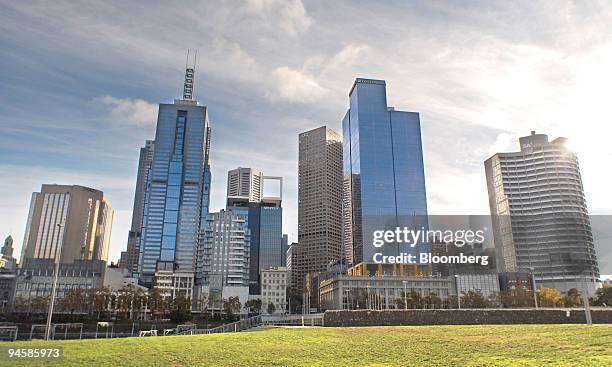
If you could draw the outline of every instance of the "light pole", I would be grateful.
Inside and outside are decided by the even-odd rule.
[[[405,310],[407,310],[408,309],[407,304],[407,282],[408,281],[404,280],[401,282],[403,283],[404,291],[404,298]]]
[[[58,231],[58,248],[56,252],[55,261],[55,266],[54,275],[51,292],[47,319],[46,328],[46,333],[45,339],[50,341],[51,335],[51,325],[57,286],[59,275],[59,269],[60,265],[61,255],[63,244],[63,237],[62,230],[63,224],[61,223],[57,223]],[[59,240],[59,236],[61,236],[61,241]]]
[[[538,309],[537,292],[535,277],[535,270],[533,267],[529,267],[530,270],[532,282],[533,295],[535,308]]]
[[[455,280],[455,282],[457,298],[458,309],[461,309],[460,296],[458,284],[458,280],[459,276],[455,274],[454,276]]]

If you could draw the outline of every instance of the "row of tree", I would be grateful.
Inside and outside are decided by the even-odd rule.
[[[485,297],[480,291],[473,290],[461,293],[460,304],[461,308],[489,308],[504,307],[508,308],[521,307],[534,307],[534,292],[520,287],[508,292],[494,292]],[[437,294],[433,293],[422,295],[414,290],[409,291],[395,300],[395,308],[401,309],[405,308],[412,309],[452,308],[458,306],[457,297],[449,297],[449,299],[441,299]],[[583,296],[578,289],[572,288],[562,295],[557,289],[541,287],[535,292],[539,307],[579,307],[584,305]],[[375,309],[389,308],[390,305],[383,304],[383,298],[374,291],[369,292],[364,289],[356,289],[346,293],[348,309],[361,309],[370,308]],[[605,306],[612,305],[612,287],[605,287],[597,290],[594,297],[588,298],[591,306]]]
[[[84,315],[91,319],[99,320],[111,318],[136,320],[145,318],[147,314],[154,320],[170,318],[172,322],[185,322],[192,319],[192,306],[204,314],[210,314],[214,318],[216,309],[218,316],[222,316],[229,320],[234,320],[243,311],[243,306],[238,297],[221,298],[219,294],[212,293],[209,297],[201,296],[193,305],[191,299],[180,294],[173,298],[165,296],[157,287],[147,291],[130,284],[117,291],[113,291],[108,287],[84,289],[80,288],[67,290],[58,301],[54,312],[73,315]],[[48,312],[48,304],[49,296],[26,299],[18,297],[13,304],[13,311],[22,314],[40,314]],[[249,313],[260,314],[262,310],[262,299],[251,299],[244,304],[244,310]],[[267,307],[267,313],[273,313],[277,310],[271,302]]]

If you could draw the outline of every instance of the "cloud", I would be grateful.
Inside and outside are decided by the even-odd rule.
[[[106,106],[110,109],[110,117],[117,123],[121,124],[125,123],[130,124],[144,126],[154,125],[156,121],[158,106],[141,99],[118,98],[108,95],[95,97],[94,102],[100,103]]]
[[[273,99],[284,99],[293,102],[312,102],[320,98],[326,93],[325,88],[321,87],[315,78],[301,71],[284,66],[275,69],[271,72],[274,90],[269,96]]]
[[[282,0],[247,0],[246,5],[247,11],[257,15],[265,22],[263,26],[276,27],[291,36],[296,36],[306,31],[312,25],[313,21],[309,16],[301,0],[292,0],[288,1]]]
[[[366,45],[360,45],[348,44],[342,48],[339,52],[330,56],[321,55],[313,56],[305,60],[300,70],[286,66],[278,67],[271,72],[272,83],[271,88],[273,90],[268,92],[267,96],[273,100],[283,99],[292,102],[300,102],[305,103],[317,101],[328,94],[330,90],[322,85],[331,81],[342,79],[342,75],[348,71],[364,53],[370,50],[370,47]],[[350,79],[354,76],[346,76]]]

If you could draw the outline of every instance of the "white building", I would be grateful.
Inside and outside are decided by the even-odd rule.
[[[208,214],[204,231],[204,240],[198,252],[198,270],[202,278],[202,285],[209,285],[211,274],[221,274],[223,286],[229,286],[240,287],[249,285],[250,247],[250,232],[244,216],[235,214],[229,211],[222,211]]]
[[[106,267],[104,279],[103,286],[109,288],[113,291],[117,291],[129,285],[139,288],[146,292],[147,288],[142,286],[138,284],[138,279],[136,278],[130,277],[131,273],[131,270],[126,268],[118,268]]]
[[[261,289],[262,311],[267,312],[270,303],[274,305],[275,309],[275,313],[286,313],[286,303],[287,305],[286,291],[288,284],[288,272],[286,267],[276,267],[274,268],[270,268],[261,271]]]
[[[154,277],[154,287],[160,290],[164,297],[169,297],[173,299],[180,295],[191,300],[194,281],[194,272],[186,272],[167,270],[156,270]]]

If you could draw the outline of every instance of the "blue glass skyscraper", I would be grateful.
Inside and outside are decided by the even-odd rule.
[[[406,227],[413,229],[427,228],[427,209],[423,157],[419,113],[398,111],[387,105],[385,80],[359,79],[355,80],[349,94],[350,106],[343,119],[343,156],[345,191],[347,197],[344,201],[350,217],[346,222],[351,228],[345,232],[345,244],[352,255],[354,265],[361,262],[372,263],[374,253],[381,252],[386,255],[397,255],[402,252],[408,253],[418,251],[405,244],[389,245],[379,248],[372,247],[372,235],[375,230],[393,230],[398,227]]]
[[[160,104],[157,123],[153,159],[148,177],[145,198],[138,270],[140,282],[150,287],[155,272],[159,270],[168,271],[195,272],[196,253],[200,238],[200,229],[204,227],[208,211],[211,176],[209,162],[210,131],[207,106],[200,106],[192,97],[194,69],[187,68],[186,73],[183,99],[175,100],[173,104]]]

